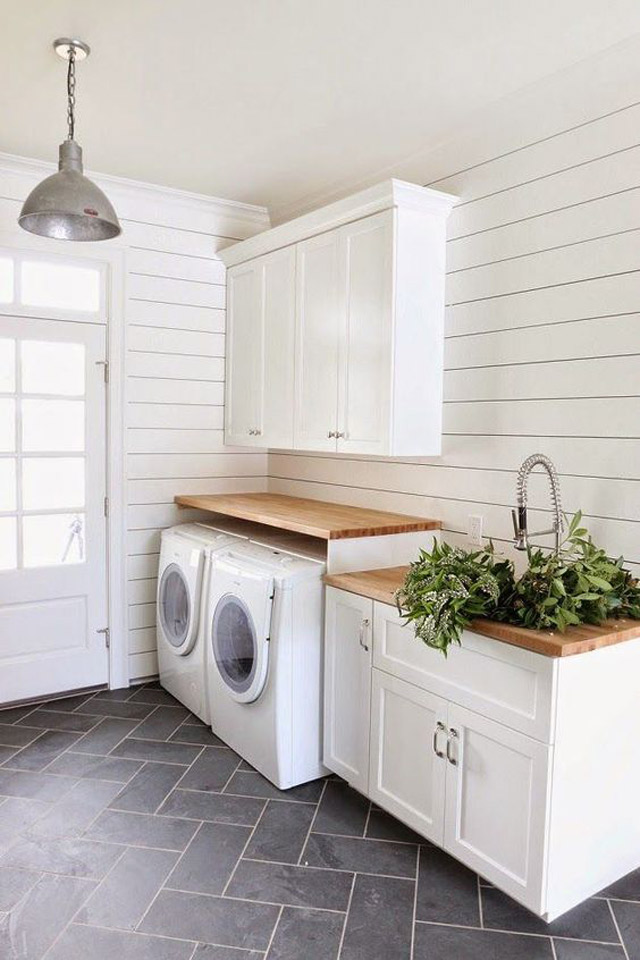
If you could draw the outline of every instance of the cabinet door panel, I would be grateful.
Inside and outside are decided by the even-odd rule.
[[[338,430],[345,435],[338,440],[338,451],[367,454],[384,454],[389,452],[390,432],[390,396],[392,324],[393,232],[393,211],[389,210],[341,228],[339,257],[341,294],[343,299],[344,328],[339,344]]]
[[[448,723],[455,736],[450,742],[451,756],[458,764],[447,764],[445,835],[445,849],[532,910],[542,913],[542,891],[551,747],[459,707],[449,704]]]
[[[262,439],[252,432],[258,429],[259,405],[262,394],[263,337],[262,314],[262,271],[258,261],[229,269],[227,281],[228,311],[227,330],[227,375],[225,413],[225,443],[235,445],[255,446],[262,444]]]
[[[258,426],[262,433],[261,440],[264,446],[292,448],[293,442],[294,372],[295,296],[295,247],[289,247],[261,258],[262,263],[264,344],[263,359],[262,393]]]
[[[373,674],[371,710],[370,798],[427,838],[438,844],[443,843],[446,764],[444,753],[446,737],[447,705],[445,701],[412,685],[374,669]]]
[[[296,339],[294,444],[297,449],[336,450],[336,439],[328,433],[336,434],[337,423],[338,337],[342,327],[338,290],[338,232],[334,231],[297,244],[297,318]]]
[[[344,778],[353,786],[365,794],[368,790],[371,677],[371,642],[372,600],[328,587],[326,591],[324,737],[324,762],[327,767]]]

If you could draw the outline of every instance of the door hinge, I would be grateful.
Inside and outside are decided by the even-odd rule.
[[[109,649],[110,647],[110,629],[107,627],[97,630],[97,633],[104,635],[106,648]]]
[[[96,365],[102,366],[103,368],[104,382],[108,384],[109,382],[109,361],[96,361]]]
[[[109,499],[106,495],[104,498],[103,505],[103,509],[104,517],[108,519],[109,513]]]

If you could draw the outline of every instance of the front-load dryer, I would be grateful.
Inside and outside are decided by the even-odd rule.
[[[201,601],[205,593],[205,584],[210,558],[214,553],[241,539],[203,524],[192,523],[173,527],[162,531],[158,576],[156,622],[157,644],[160,684],[204,722],[210,724],[205,678],[205,652],[201,634],[202,622],[202,610]]]
[[[321,762],[321,725],[323,584],[324,563],[296,556],[252,543],[230,545],[212,556],[204,629],[207,682],[212,731],[281,790],[323,776],[328,772]]]

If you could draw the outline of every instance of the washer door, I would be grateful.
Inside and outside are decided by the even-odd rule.
[[[193,615],[191,599],[188,585],[183,572],[179,565],[172,563],[167,566],[163,572],[158,589],[158,611],[161,629],[164,637],[178,655],[185,655],[190,651],[193,645],[194,632],[191,628]]]
[[[239,702],[249,703],[257,699],[263,691],[267,675],[269,639],[258,633],[250,610],[241,598],[228,592],[221,597],[217,604],[212,621],[211,634],[211,642],[213,657],[220,676],[233,699]]]

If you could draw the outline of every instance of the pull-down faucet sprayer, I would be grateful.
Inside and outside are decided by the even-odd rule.
[[[556,469],[552,461],[543,454],[533,454],[526,459],[521,466],[517,478],[517,510],[512,511],[515,536],[514,540],[516,549],[527,550],[530,536],[540,536],[555,533],[555,550],[558,554],[560,543],[560,535],[564,526],[560,495],[559,483]],[[549,476],[551,497],[554,514],[553,528],[529,534],[527,520],[527,503],[528,493],[527,488],[528,478],[533,469],[537,465],[543,466]]]

